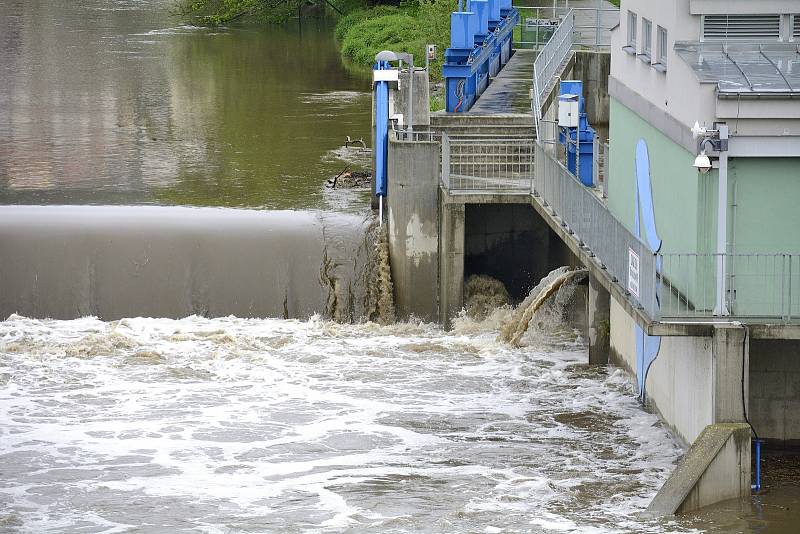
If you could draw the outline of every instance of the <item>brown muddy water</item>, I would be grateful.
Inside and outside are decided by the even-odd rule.
[[[172,0],[0,0],[0,203],[55,204],[166,204],[304,209],[364,210],[366,195],[327,190],[323,183],[349,165],[355,170],[369,166],[371,150],[344,146],[346,136],[364,139],[370,146],[369,73],[343,67],[332,34],[332,23],[310,21],[303,26],[202,29],[185,25],[171,14]]]

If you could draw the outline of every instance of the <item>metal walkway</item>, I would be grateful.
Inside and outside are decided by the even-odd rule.
[[[533,84],[533,64],[536,52],[532,50],[516,50],[509,62],[492,81],[478,99],[468,113],[473,114],[496,114],[519,113],[531,113],[530,89]]]

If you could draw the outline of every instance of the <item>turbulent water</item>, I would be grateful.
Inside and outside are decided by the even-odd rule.
[[[639,409],[622,372],[587,368],[580,337],[572,341],[539,339],[536,350],[496,342],[496,323],[460,319],[451,334],[427,324],[344,325],[322,320],[152,319],[45,321],[13,316],[0,324],[0,532],[548,532],[552,531],[611,532],[665,531],[670,525],[638,522],[635,514],[644,508],[671,470],[680,452],[654,416]]]

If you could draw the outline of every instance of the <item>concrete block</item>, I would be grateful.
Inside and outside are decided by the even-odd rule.
[[[596,279],[590,275],[588,289],[588,337],[589,344],[588,351],[590,364],[604,365],[608,363],[610,350],[610,295]]]
[[[745,337],[745,331],[743,327],[736,325],[714,325],[713,346],[712,374],[714,382],[714,422],[744,422],[742,388],[745,388],[745,399],[748,398],[749,373],[747,364],[749,344]]]
[[[415,66],[414,85],[414,100],[412,104],[414,119],[413,123],[414,127],[421,126],[430,126],[429,82],[428,72]],[[404,118],[404,123],[408,123],[407,113],[408,105],[409,81],[410,79],[408,70],[402,70],[399,75],[400,89],[395,96],[395,112],[403,114]],[[415,58],[415,60],[424,60],[424,58]]]
[[[438,319],[438,300],[437,296],[439,251],[438,199],[440,150],[437,143],[398,142],[390,140],[388,159],[389,180],[387,201],[388,207],[390,259],[397,315],[401,318],[414,316],[430,321]]]
[[[748,425],[729,423],[709,425],[705,428],[647,508],[645,515],[655,517],[695,511],[705,506],[729,499],[746,497],[750,495],[751,461],[750,429]]]

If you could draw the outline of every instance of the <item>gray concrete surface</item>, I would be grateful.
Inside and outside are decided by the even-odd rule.
[[[414,80],[414,100],[412,104],[414,118],[413,123],[414,128],[424,127],[425,130],[430,123],[429,75],[426,70],[415,67]],[[409,88],[409,70],[402,70],[399,76],[400,80],[399,90],[395,95],[394,113],[403,113],[404,117],[404,124],[408,123],[407,111]],[[415,58],[416,61],[424,60],[424,58]]]
[[[753,339],[750,344],[750,389],[749,418],[760,437],[766,439],[769,446],[780,448],[800,448],[800,342],[793,340],[765,340]]]
[[[467,114],[527,113],[531,114],[531,103],[529,92],[533,82],[533,63],[537,53],[532,50],[516,50],[507,64],[491,82],[472,107]]]
[[[439,294],[439,304],[440,322],[446,329],[450,328],[452,319],[456,316],[463,306],[464,267],[465,237],[465,204],[440,202],[440,237]]]
[[[653,517],[691,512],[714,503],[730,499],[750,496],[751,459],[750,428],[745,424],[711,424],[705,428],[647,508],[645,515]]]
[[[440,144],[435,142],[401,142],[390,140],[389,147],[388,219],[389,231],[390,261],[394,288],[397,317],[403,319],[413,316],[429,321],[438,320],[438,303],[437,298],[439,251],[438,204],[440,153]]]
[[[604,365],[609,362],[610,346],[610,293],[593,277],[589,275],[588,294],[588,348],[589,364]]]

